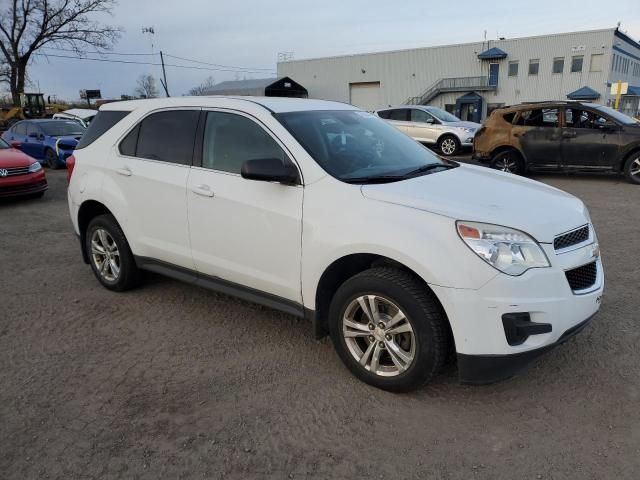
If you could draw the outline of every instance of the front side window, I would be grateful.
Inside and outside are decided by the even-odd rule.
[[[581,56],[573,56],[572,58],[571,69],[571,73],[582,72],[583,66],[583,61],[584,57],[580,55]]]
[[[26,132],[27,136],[33,137],[37,137],[39,136],[41,132],[37,125],[33,124],[34,123],[31,123],[27,124],[27,130]]]
[[[455,165],[441,160],[426,148],[386,122],[367,112],[345,110],[343,111],[309,111],[280,113],[275,116],[319,165],[332,176],[346,182],[359,183],[394,181],[401,180],[412,175],[441,170]]]
[[[519,63],[518,61],[510,61],[508,65],[508,76],[512,77],[518,75]]]
[[[437,119],[443,122],[457,122],[461,120],[452,114],[446,111],[436,107],[427,107],[427,111]]]
[[[538,75],[539,69],[539,59],[533,59],[529,61],[529,75]]]
[[[434,118],[428,113],[423,110],[419,109],[411,109],[411,121],[419,123],[431,123],[431,124],[435,123]]]
[[[202,156],[202,167],[214,170],[240,174],[243,163],[249,160],[264,159],[278,159],[284,163],[289,161],[284,151],[272,137],[257,123],[241,115],[219,112],[209,112],[207,115],[204,134]]]
[[[200,110],[170,110],[151,114],[140,123],[135,152],[135,156],[143,158],[184,165],[190,165],[192,160],[195,136]],[[127,142],[128,136],[123,142]]]
[[[552,73],[555,74],[562,74],[564,70],[564,61],[565,61],[564,57],[557,57],[553,59],[553,64]]]
[[[607,119],[603,116],[591,111],[575,108],[568,108],[565,112],[565,121],[567,127],[585,129],[598,129],[607,124]]]

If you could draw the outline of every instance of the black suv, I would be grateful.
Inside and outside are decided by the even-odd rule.
[[[476,134],[474,141],[474,158],[500,170],[522,174],[529,170],[575,170],[588,171],[603,170],[624,173],[632,183],[640,184],[640,122],[611,108],[596,104],[576,102],[543,102],[518,105],[495,110]]]

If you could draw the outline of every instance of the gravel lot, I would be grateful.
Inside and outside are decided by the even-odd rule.
[[[122,295],[100,288],[89,267],[83,263],[67,212],[65,172],[47,172],[51,188],[42,200],[0,203],[0,479],[222,478],[551,479],[639,478],[640,472],[640,339],[637,316],[640,309],[638,254],[640,250],[640,187],[627,184],[623,178],[604,176],[543,176],[538,179],[576,194],[588,204],[600,238],[608,282],[601,311],[592,325],[571,341],[540,359],[525,373],[501,384],[479,387],[458,385],[453,365],[435,383],[414,394],[396,395],[377,390],[354,379],[339,361],[328,339],[314,341],[310,325],[287,315],[151,274],[142,288]]]

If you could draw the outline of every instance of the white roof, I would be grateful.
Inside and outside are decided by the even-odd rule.
[[[321,100],[277,97],[207,96],[186,96],[182,97],[176,97],[123,101],[107,103],[101,106],[99,110],[116,111],[131,111],[141,108],[148,110],[170,107],[216,107],[223,103],[227,104],[229,101],[248,102],[259,105],[275,113],[316,110],[359,110],[358,108],[348,104],[337,102]]]
[[[97,110],[91,109],[83,109],[76,108],[72,109],[66,110],[63,113],[79,118],[83,120],[96,115],[97,114]]]

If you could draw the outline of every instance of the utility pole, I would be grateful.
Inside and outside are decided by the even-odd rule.
[[[161,79],[161,83],[165,91],[166,97],[170,97],[169,90],[168,92],[168,87],[166,75],[165,65],[164,62],[163,53],[160,49],[160,55],[161,63],[162,67],[163,79]]]

